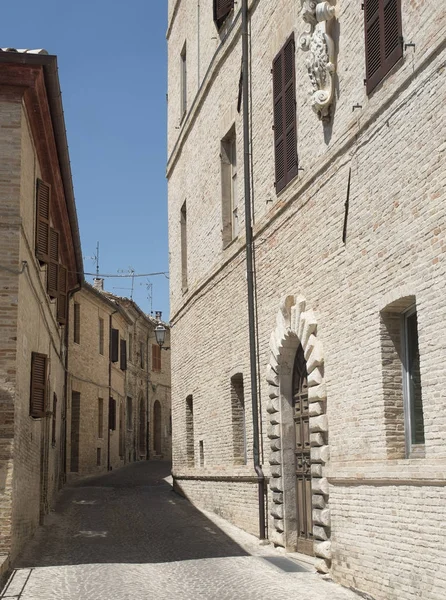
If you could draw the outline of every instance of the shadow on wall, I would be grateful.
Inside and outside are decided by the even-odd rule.
[[[53,513],[48,516],[45,526],[41,527],[14,567],[39,567],[84,564],[113,563],[159,563],[207,558],[247,556],[246,552],[211,522],[187,500],[174,492],[169,483],[171,464],[166,461],[145,461],[135,463],[101,476],[80,481],[63,491]]]

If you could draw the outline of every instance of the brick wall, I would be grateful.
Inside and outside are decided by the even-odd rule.
[[[265,408],[268,392],[264,374],[270,356],[269,342],[282,296],[300,294],[316,315],[318,336],[324,347],[330,455],[329,471],[334,578],[380,599],[425,597],[438,600],[446,593],[445,551],[440,529],[446,515],[441,497],[446,473],[446,448],[444,400],[445,312],[442,291],[445,281],[444,143],[446,128],[437,111],[445,99],[445,17],[440,7],[402,1],[404,40],[417,43],[369,98],[365,93],[363,13],[354,2],[337,2],[333,35],[338,49],[335,112],[331,123],[322,125],[310,108],[304,54],[296,50],[299,175],[277,198],[274,187],[271,66],[274,57],[293,30],[297,41],[304,28],[296,2],[252,2],[252,153],[262,415],[265,471],[269,474]],[[202,9],[200,23],[200,66],[196,57],[198,25],[195,2],[180,1],[169,31],[169,218],[172,337],[173,456],[175,473],[180,477],[252,475],[252,446],[242,205],[240,236],[223,252],[221,235],[220,142],[234,123],[237,131],[239,197],[243,189],[241,118],[236,111],[240,65],[239,20],[222,45],[212,20],[211,3]],[[426,445],[424,459],[390,459],[382,363],[381,312],[393,301],[414,295],[417,309]],[[257,531],[256,503],[245,501],[253,485],[179,478],[183,492],[200,505],[220,512],[221,503],[212,497],[224,497],[226,517],[250,531]],[[243,372],[245,384],[248,454],[247,467],[233,467],[230,377]],[[188,73],[189,114],[179,127],[179,56],[185,40],[191,51]],[[180,209],[186,200],[188,215],[188,292],[183,295],[181,283]],[[195,467],[186,464],[186,397],[193,395]],[[346,245],[342,240],[348,177],[351,167],[351,186]],[[436,575],[428,582],[410,574],[415,559],[419,569]],[[204,447],[205,467],[199,462],[199,441]],[[407,549],[415,542],[422,551]],[[393,563],[381,550],[393,555]]]

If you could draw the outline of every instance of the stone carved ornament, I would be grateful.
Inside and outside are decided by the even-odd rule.
[[[334,94],[335,50],[334,42],[327,30],[327,22],[334,17],[335,7],[325,0],[302,0],[301,15],[305,23],[310,24],[310,30],[302,34],[299,39],[299,44],[302,51],[310,52],[305,62],[312,86],[311,97],[312,108],[321,120],[326,121],[330,120],[330,110]]]

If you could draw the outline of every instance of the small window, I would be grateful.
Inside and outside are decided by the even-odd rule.
[[[121,339],[120,342],[120,369],[124,371],[127,369],[127,344],[126,340]]]
[[[238,236],[239,231],[238,222],[238,205],[237,182],[237,157],[235,127],[230,132],[221,142],[221,175],[222,197],[222,230],[223,246],[225,246]]]
[[[280,192],[298,173],[297,136],[295,69],[295,42],[293,33],[273,61],[273,98],[275,161],[275,179],[276,193]]]
[[[97,448],[97,454],[96,458],[97,462],[97,466],[101,466],[102,462],[101,451],[101,447]]]
[[[235,464],[246,464],[246,426],[245,409],[244,390],[243,375],[240,373],[231,377],[231,405],[232,419],[233,441],[233,456]]]
[[[110,353],[110,358],[111,362],[118,362],[119,356],[119,330],[117,329],[112,328],[111,330]]]
[[[103,318],[99,318],[99,354],[104,355],[104,320]]]
[[[187,244],[187,213],[186,200],[181,207],[180,222],[181,244],[181,257],[182,279],[182,288],[183,292],[187,291],[188,283],[188,271]]]
[[[180,76],[181,94],[181,118],[182,120],[187,111],[187,59],[186,42],[185,42],[182,50],[180,56],[181,78]]]
[[[46,407],[47,383],[48,357],[45,355],[32,352],[31,371],[31,380],[30,403],[30,416],[34,418],[41,418],[45,416]]]
[[[403,386],[405,405],[406,435],[409,454],[413,455],[419,453],[423,453],[425,440],[421,381],[420,372],[420,362],[418,338],[417,315],[415,306],[404,313],[403,318],[404,362],[404,388]]]
[[[110,396],[109,401],[109,414],[108,412],[109,420],[109,429],[112,430],[116,430],[116,400]]]
[[[401,0],[364,0],[365,38],[366,80],[366,90],[368,95],[374,89],[403,55],[403,45],[401,15]]]
[[[152,344],[152,370],[155,371],[161,371],[161,347],[157,344]]]
[[[213,15],[214,21],[218,29],[220,29],[234,7],[234,0],[213,0]]]
[[[127,397],[127,409],[126,413],[127,419],[127,430],[132,430],[133,426],[133,402],[131,397]]]
[[[200,461],[200,465],[202,468],[205,464],[204,451],[204,442],[205,441],[201,440],[199,442]]]
[[[73,325],[73,334],[74,342],[78,344],[80,344],[80,304],[76,302],[74,304],[74,309],[73,314],[74,318]]]
[[[144,342],[141,341],[140,344],[140,367],[141,369],[145,369],[145,346]]]
[[[98,398],[98,438],[103,438],[103,398]]]

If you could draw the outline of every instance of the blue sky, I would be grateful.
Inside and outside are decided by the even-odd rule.
[[[126,3],[115,0],[23,0],[2,4],[0,47],[43,48],[57,56],[84,259],[84,268],[88,273],[95,270],[94,262],[88,258],[95,254],[96,242],[100,241],[100,269],[102,273],[112,273],[132,267],[138,274],[168,270],[167,225],[167,188],[165,178],[166,150],[166,82],[167,62],[165,37],[167,14],[167,0],[132,0]],[[164,319],[168,317],[168,280],[165,276],[150,277],[153,288],[153,310],[162,310]],[[146,286],[147,278],[135,279],[134,298],[146,312],[150,311]],[[115,288],[130,287],[130,280],[106,279],[105,289],[119,295],[130,295],[130,290]]]

